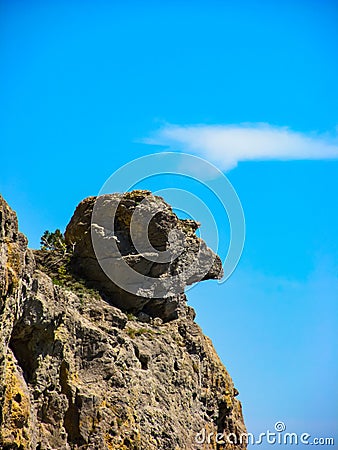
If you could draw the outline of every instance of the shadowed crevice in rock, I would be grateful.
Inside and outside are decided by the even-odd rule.
[[[86,444],[85,440],[82,438],[80,430],[80,412],[82,405],[81,399],[78,395],[78,391],[76,390],[74,395],[71,385],[69,383],[69,365],[64,359],[60,366],[60,380],[61,393],[65,395],[68,401],[68,407],[64,415],[64,425],[67,435],[67,442],[72,446],[80,446]]]
[[[36,360],[31,357],[31,353],[29,349],[29,342],[25,339],[16,339],[12,337],[9,343],[9,347],[12,351],[19,365],[22,370],[23,375],[27,383],[33,382],[35,371],[38,365]]]

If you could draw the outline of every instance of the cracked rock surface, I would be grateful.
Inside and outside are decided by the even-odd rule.
[[[122,194],[109,194],[99,197],[90,197],[83,200],[76,209],[67,227],[65,235],[66,241],[74,250],[72,261],[73,271],[90,282],[104,294],[109,302],[125,311],[135,314],[143,313],[169,321],[185,314],[186,298],[184,294],[185,287],[201,280],[222,278],[222,265],[219,258],[195,233],[199,224],[192,220],[179,219],[162,197],[152,195],[150,191],[139,191]],[[116,284],[122,282],[122,288]]]
[[[87,449],[108,450],[113,449],[158,450],[223,449],[247,448],[243,445],[216,444],[213,438],[210,443],[199,444],[194,438],[203,428],[208,433],[233,433],[237,435],[245,431],[240,402],[236,397],[238,393],[228,373],[216,354],[211,342],[194,321],[195,314],[192,308],[186,306],[184,294],[180,297],[181,304],[166,315],[164,304],[174,300],[170,298],[161,303],[145,304],[132,310],[129,296],[123,305],[123,293],[108,289],[102,296],[85,287],[81,294],[69,284],[65,286],[57,285],[36,260],[34,253],[27,248],[27,239],[19,232],[16,215],[0,195],[0,449],[53,450]],[[68,237],[83,225],[82,231],[86,234],[89,214],[87,199],[76,219],[68,230]],[[158,239],[158,246],[162,245],[166,237],[165,231]],[[78,249],[74,256],[83,257],[84,251]],[[166,220],[164,215],[160,231]],[[121,296],[115,301],[114,294]]]

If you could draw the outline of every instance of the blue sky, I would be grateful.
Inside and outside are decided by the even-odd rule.
[[[337,208],[338,142],[337,138],[338,110],[337,7],[334,1],[269,1],[201,2],[33,1],[1,1],[0,6],[0,135],[1,163],[0,192],[18,213],[21,230],[27,234],[31,247],[37,247],[44,229],[64,228],[78,202],[89,195],[96,195],[108,177],[121,166],[138,157],[165,150],[183,151],[204,157],[224,171],[238,193],[245,214],[247,235],[243,255],[235,272],[226,283],[204,282],[189,291],[189,302],[197,309],[197,321],[212,339],[224,363],[230,372],[240,393],[247,425],[251,432],[263,432],[278,420],[284,420],[289,431],[306,432],[320,436],[337,432],[337,303],[338,219]],[[218,224],[226,242],[228,232],[227,225]],[[160,180],[148,183],[152,189],[161,188]]]

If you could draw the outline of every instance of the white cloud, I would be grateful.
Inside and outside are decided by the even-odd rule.
[[[235,167],[239,161],[270,160],[317,160],[338,158],[338,139],[327,135],[307,134],[293,131],[286,127],[278,127],[263,123],[249,123],[251,124],[228,125],[191,125],[183,126],[167,124],[142,141],[147,144],[168,146],[173,151],[184,151],[196,154],[217,163],[223,170],[229,170]]]

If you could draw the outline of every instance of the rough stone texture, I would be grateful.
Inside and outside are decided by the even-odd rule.
[[[199,224],[192,220],[180,220],[161,196],[154,196],[148,191],[135,191],[124,194],[109,194],[99,197],[89,197],[79,204],[66,230],[65,236],[67,244],[74,249],[72,265],[74,271],[99,288],[109,302],[126,311],[136,314],[143,312],[153,317],[160,317],[165,321],[169,321],[185,314],[186,297],[183,289],[188,285],[201,280],[221,278],[222,274],[222,265],[219,257],[210,250],[203,241],[196,236],[195,232]],[[134,272],[159,281],[158,287],[138,282],[136,295],[126,292],[111,281],[112,276],[119,280],[124,279],[126,286],[135,287]],[[142,248],[135,248],[135,239],[131,239],[130,229],[133,216],[136,223],[134,236]],[[133,270],[125,274],[118,264],[125,261]],[[163,252],[168,252],[170,248],[172,258],[167,262],[162,262]],[[97,255],[100,259],[107,272],[103,271],[98,261]],[[97,243],[95,253],[92,242]],[[144,236],[149,237],[149,243],[145,241]],[[144,232],[149,223],[148,234]],[[111,279],[105,274],[111,272]],[[100,248],[100,254],[96,251]]]
[[[245,445],[239,446],[208,444],[200,445],[195,442],[195,435],[204,428],[209,432],[223,432],[239,434],[245,431],[240,402],[236,399],[237,392],[229,375],[217,356],[209,339],[205,337],[195,322],[193,309],[185,306],[185,314],[167,322],[141,311],[138,318],[126,314],[97,295],[93,296],[90,290],[80,297],[70,290],[54,284],[48,275],[37,269],[33,254],[27,247],[27,241],[18,231],[16,216],[0,195],[0,438],[0,449],[53,450],[87,449],[108,450],[114,449],[163,450],[245,448]]]

